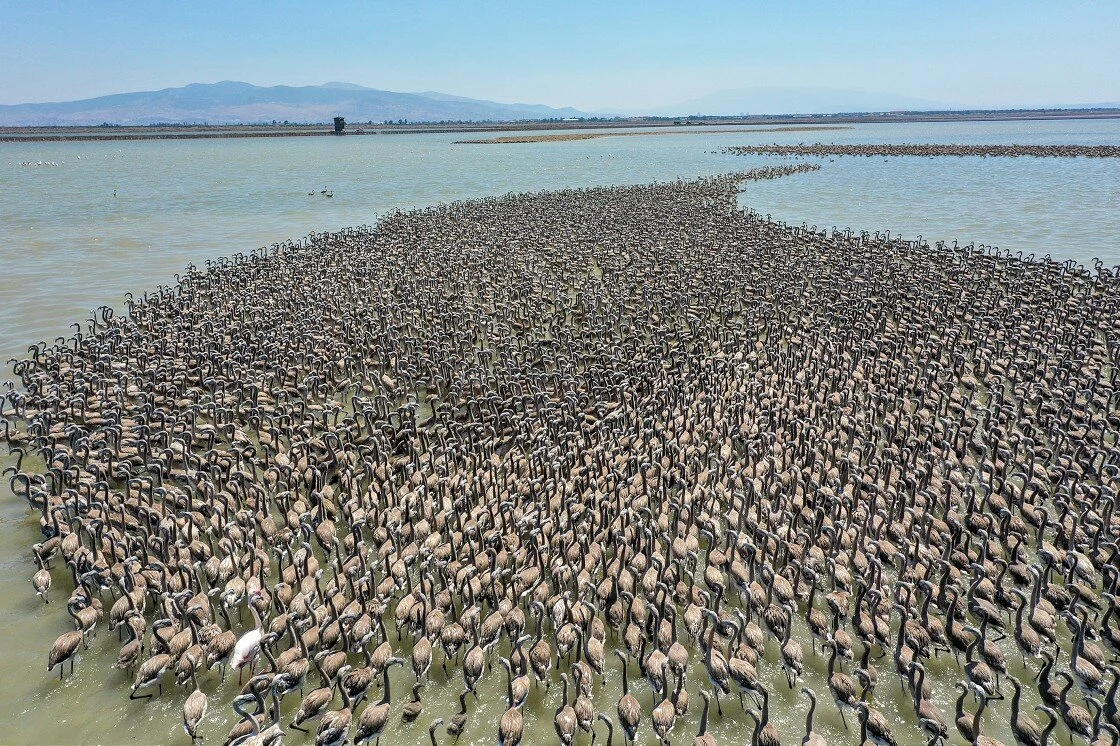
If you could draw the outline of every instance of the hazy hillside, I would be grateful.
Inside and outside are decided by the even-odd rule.
[[[184,123],[241,124],[286,121],[295,123],[328,122],[335,116],[342,116],[351,122],[396,120],[421,121],[503,121],[585,116],[582,112],[569,108],[557,109],[543,105],[509,104],[429,93],[397,93],[337,82],[319,86],[292,87],[288,86],[261,87],[241,82],[225,81],[212,84],[196,84],[156,91],[127,93],[69,102],[0,105],[0,126],[70,125]]]
[[[589,113],[569,107],[557,108],[539,104],[502,103],[435,92],[403,93],[373,89],[346,82],[332,82],[317,86],[284,86],[262,87],[242,82],[228,81],[152,91],[119,94],[68,102],[34,103],[0,106],[0,126],[37,126],[140,125],[163,123],[204,124],[256,124],[276,122],[327,123],[335,116],[343,116],[351,123],[407,120],[413,122],[464,121],[508,121],[599,116],[763,115],[946,110],[973,108],[951,103],[889,94],[825,88],[754,87],[720,91],[673,105]],[[1107,108],[1117,104],[1101,103],[1081,107],[1055,106],[1049,108]]]

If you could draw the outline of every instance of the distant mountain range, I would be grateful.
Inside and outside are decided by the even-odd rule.
[[[802,87],[753,87],[720,91],[669,106],[589,113],[569,107],[557,108],[539,104],[501,103],[434,92],[404,93],[379,90],[341,81],[315,86],[282,86],[262,87],[242,82],[228,81],[152,91],[117,94],[70,102],[0,105],[0,126],[59,126],[181,124],[262,124],[274,122],[324,123],[339,115],[354,123],[368,122],[510,121],[575,118],[598,116],[647,116],[820,114],[898,111],[943,111],[977,108],[960,104],[888,94],[841,89]],[[1055,106],[1038,108],[1115,108],[1115,102],[1078,106]]]
[[[555,108],[543,105],[514,103],[508,104],[435,93],[402,93],[379,90],[348,83],[334,82],[318,86],[284,86],[262,87],[242,82],[225,81],[211,84],[196,84],[154,91],[117,94],[70,102],[0,105],[0,126],[77,126],[107,123],[117,125],[145,125],[162,123],[251,124],[277,122],[306,123],[329,122],[335,116],[344,116],[349,122],[420,121],[509,121],[590,116],[573,108]]]

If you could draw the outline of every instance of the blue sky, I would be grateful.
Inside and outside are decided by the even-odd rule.
[[[0,103],[64,100],[222,80],[241,80],[260,85],[305,85],[337,80],[396,91],[436,91],[486,99],[575,106],[587,110],[657,106],[696,98],[719,90],[755,86],[816,86],[889,93],[973,106],[1027,106],[1120,100],[1120,0],[1068,2],[921,0],[853,0],[830,2],[513,2],[272,2],[229,0],[222,2],[65,2],[0,0]]]

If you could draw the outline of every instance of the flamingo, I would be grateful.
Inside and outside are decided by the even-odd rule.
[[[259,614],[254,606],[250,601],[249,606],[255,622],[255,627],[241,636],[236,643],[231,658],[231,665],[239,671],[238,683],[241,684],[242,670],[245,666],[254,664],[259,654],[263,637],[263,626]],[[260,596],[261,592],[257,590],[252,593],[251,597]]]

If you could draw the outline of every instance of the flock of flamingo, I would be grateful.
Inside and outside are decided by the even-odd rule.
[[[1041,145],[1007,144],[974,145],[966,144],[889,144],[885,143],[867,144],[818,144],[776,144],[756,146],[732,146],[723,148],[721,152],[742,155],[814,156],[823,157],[835,155],[868,157],[877,156],[948,157],[970,157],[1115,158],[1120,157],[1120,145],[1065,145],[1051,144]]]
[[[118,634],[132,698],[183,696],[183,727],[192,742],[203,734],[212,693],[229,676],[242,683],[227,744],[272,744],[303,730],[320,745],[373,743],[427,714],[430,742],[467,735],[508,745],[556,740],[785,744],[999,743],[991,732],[1034,746],[1056,739],[1117,744],[1120,623],[1116,612],[1120,406],[1120,281],[1115,270],[979,248],[777,223],[735,206],[740,182],[813,169],[802,164],[676,183],[521,194],[394,212],[373,227],[323,234],[191,268],[171,286],[128,300],[126,314],[102,307],[67,337],[31,346],[0,404],[0,435],[12,450],[11,489],[39,515],[33,590],[52,605],[62,591],[69,616],[45,663],[63,679],[101,628]],[[482,681],[504,677],[496,718],[480,716]],[[449,709],[420,694],[434,680],[459,683]],[[900,717],[891,716],[885,693],[897,681],[905,693]],[[412,683],[410,701],[391,694],[390,671]],[[806,713],[804,734],[787,725]]]

